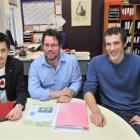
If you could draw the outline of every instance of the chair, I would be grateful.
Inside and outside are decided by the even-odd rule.
[[[66,40],[67,36],[66,32],[61,31],[60,34],[61,34],[62,44],[62,49],[68,48],[66,46]]]

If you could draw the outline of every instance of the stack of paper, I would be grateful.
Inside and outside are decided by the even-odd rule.
[[[33,60],[40,56],[44,54],[44,52],[40,51],[36,51],[38,52],[33,52],[31,55],[31,59],[33,59]]]
[[[88,52],[75,52],[75,54],[78,60],[90,60],[90,53]]]
[[[88,129],[88,122],[87,107],[85,103],[86,102],[79,103],[72,102],[68,103],[61,103],[59,109],[59,110],[56,117],[55,128],[59,129],[61,130],[82,132],[84,129]]]
[[[29,49],[34,48],[35,50],[39,48],[41,44],[39,43],[31,43],[27,44],[26,42],[25,46]]]

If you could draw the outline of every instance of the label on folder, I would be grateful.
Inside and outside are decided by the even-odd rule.
[[[61,103],[60,106],[58,113],[56,117],[56,122],[55,127],[58,128],[72,129],[73,127],[74,131],[76,129],[88,129],[88,119],[87,110],[87,106],[85,102],[84,103],[76,102],[70,102],[68,103]]]

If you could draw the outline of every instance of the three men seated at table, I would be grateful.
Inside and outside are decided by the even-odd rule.
[[[87,79],[85,83],[83,91],[84,93],[84,98],[92,113],[91,117],[91,121],[96,125],[101,127],[105,125],[106,121],[105,117],[97,106],[94,95],[99,85],[99,89],[100,99],[101,105],[111,110],[120,116],[130,124],[136,131],[140,136],[140,62],[140,56],[135,55],[131,54],[125,53],[126,43],[126,31],[118,27],[114,27],[107,30],[104,34],[104,43],[107,53],[93,58],[90,63],[87,75]],[[58,102],[69,102],[73,96],[77,94],[80,89],[81,83],[81,75],[78,63],[75,56],[66,54],[61,51],[61,38],[59,32],[55,30],[49,29],[43,34],[42,42],[43,46],[44,54],[33,61],[30,67],[29,76],[29,83],[28,88],[31,98],[42,100],[46,100],[56,98]],[[11,100],[16,100],[16,104],[12,111],[7,115],[7,119],[15,120],[21,118],[23,109],[26,101],[25,89],[23,77],[23,67],[20,61],[17,60],[8,56],[9,45],[7,39],[5,35],[1,33],[0,36],[0,71],[1,77],[4,77],[5,81],[5,90],[1,89],[0,98],[0,102]]]

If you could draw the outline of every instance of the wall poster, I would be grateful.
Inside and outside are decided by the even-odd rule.
[[[90,0],[71,0],[71,25],[74,26],[91,26],[91,17],[92,5],[92,1]]]

